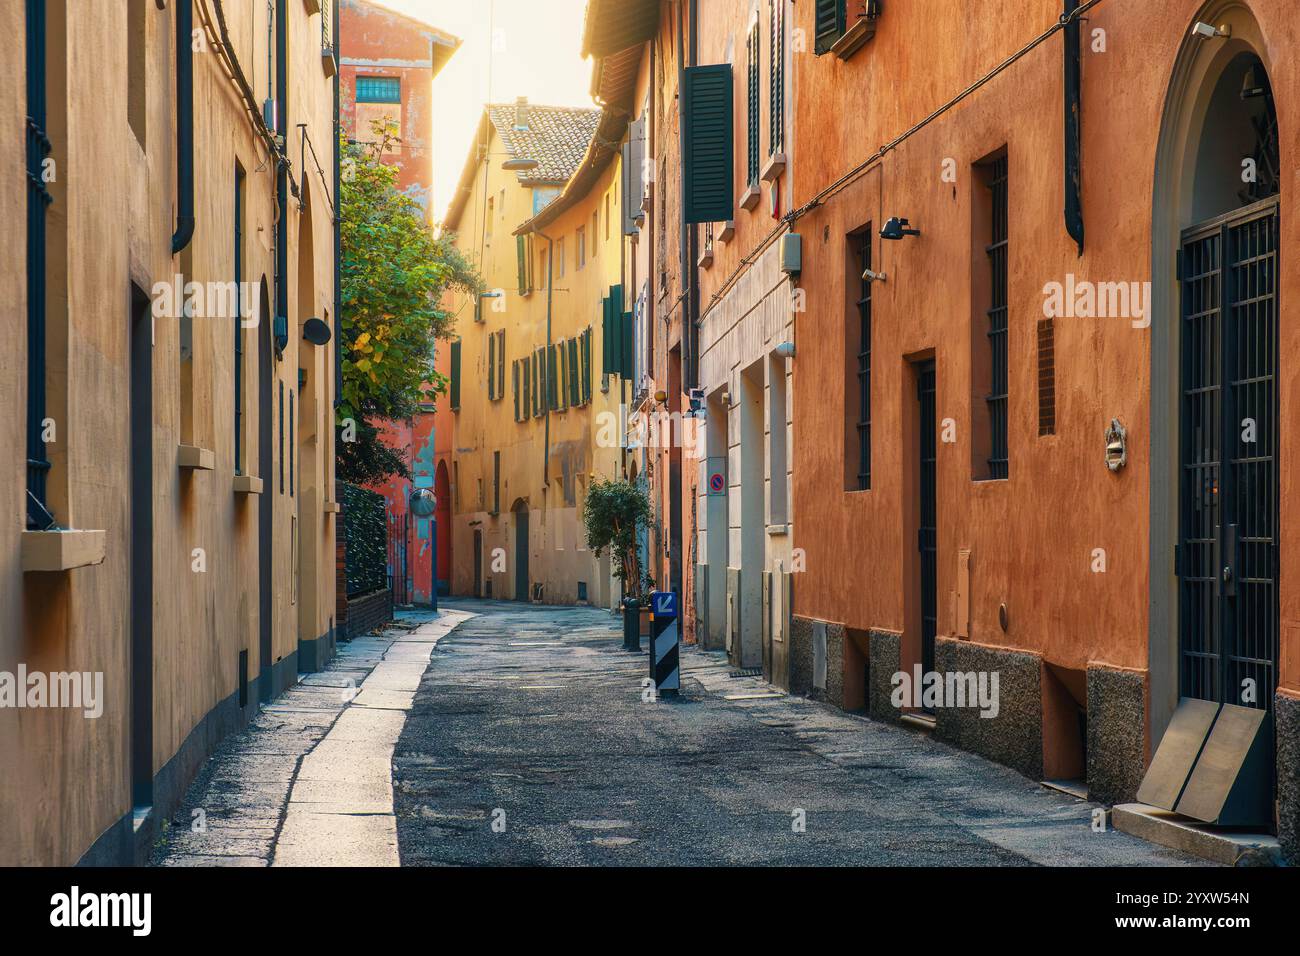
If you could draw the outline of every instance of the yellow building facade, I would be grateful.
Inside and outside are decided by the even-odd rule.
[[[609,608],[619,598],[607,554],[598,560],[586,547],[581,515],[587,489],[594,479],[621,475],[619,386],[607,371],[607,330],[623,320],[621,257],[623,238],[618,161],[593,164],[592,140],[600,115],[598,111],[519,104],[488,107],[444,227],[479,265],[486,289],[480,296],[457,299],[450,402],[456,417],[452,483],[453,593],[549,603],[587,602]]]
[[[26,221],[28,242],[12,239],[0,269],[10,293],[2,310],[11,345],[0,358],[0,398],[16,413],[1,417],[4,516],[0,537],[0,864],[138,863],[216,742],[333,652],[335,555],[333,486],[335,365],[333,340],[313,346],[302,335],[334,327],[333,25],[298,0],[199,2],[37,0],[0,6],[0,209],[15,231]]]

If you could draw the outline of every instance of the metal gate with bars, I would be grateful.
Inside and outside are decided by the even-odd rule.
[[[1279,643],[1278,566],[1278,346],[1277,303],[1278,205],[1275,197],[1183,231],[1179,272],[1182,287],[1179,542],[1176,561],[1179,583],[1180,696],[1268,708],[1276,685]],[[1243,695],[1250,679],[1256,694]]]

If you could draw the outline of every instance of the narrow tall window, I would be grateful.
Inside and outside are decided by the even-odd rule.
[[[784,152],[784,127],[785,81],[784,68],[785,52],[784,13],[785,0],[770,0],[770,27],[771,31],[770,48],[770,88],[769,95],[770,117],[770,154],[775,155]]]
[[[278,431],[279,454],[278,461],[278,479],[279,493],[283,495],[285,488],[284,481],[285,459],[285,410],[284,387],[283,381],[278,381],[278,400],[279,408]]]
[[[461,352],[461,342],[457,340],[450,343],[450,359],[449,382],[449,406],[452,411],[458,411],[460,407]]]
[[[759,102],[761,41],[758,21],[756,16],[749,33],[747,44],[747,184],[751,186],[758,185],[760,170],[760,113]]]
[[[142,149],[147,146],[147,117],[146,82],[149,45],[147,39],[148,19],[149,15],[148,0],[129,0],[127,15],[127,72],[128,86],[127,91],[128,123]]]
[[[851,480],[847,487],[858,490],[866,490],[871,488],[871,358],[872,324],[871,298],[872,284],[865,275],[872,265],[872,227],[868,225],[849,236],[847,288],[856,292],[845,338],[850,378],[846,388],[852,427],[849,444],[852,453],[848,462]]]
[[[295,449],[296,443],[295,416],[295,391],[290,388],[289,395],[289,440],[288,444],[289,452],[289,493],[292,498],[295,494]]]
[[[501,469],[500,450],[493,452],[493,503],[492,514],[498,514],[500,511],[500,473]]]
[[[241,320],[243,313],[243,223],[244,209],[243,196],[245,173],[241,166],[236,162],[234,173],[233,259],[234,279],[234,319],[233,324],[234,346],[234,376],[233,381],[234,403],[234,474],[243,474],[244,384],[243,378],[244,352],[243,346],[244,330]]]
[[[27,527],[44,530],[55,522],[47,507],[47,483],[50,464],[47,458],[44,437],[46,411],[46,208],[54,200],[43,179],[44,162],[52,150],[47,134],[46,33],[46,0],[26,0],[26,81],[27,241],[26,274],[27,314]]]
[[[1006,479],[1009,475],[1008,409],[1008,252],[1009,236],[1008,213],[1008,161],[1006,151],[1002,152],[975,166],[972,182],[975,190],[972,220],[973,227],[972,314],[971,344],[972,352],[972,470],[974,479]],[[983,396],[983,409],[978,408],[981,392]]]

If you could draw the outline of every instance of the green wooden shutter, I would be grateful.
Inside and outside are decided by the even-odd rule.
[[[515,421],[520,421],[520,394],[519,363],[516,361],[512,363],[512,386],[514,407],[513,412]]]
[[[488,391],[489,400],[495,400],[496,396],[496,337],[494,332],[488,335],[489,345]]]
[[[784,152],[784,121],[785,87],[784,69],[785,61],[784,0],[770,0],[770,16],[771,40],[770,49],[771,65],[770,72],[769,109],[770,115],[769,138],[770,154],[775,155]]]
[[[846,26],[845,0],[815,0],[815,55],[826,54],[845,32]]]
[[[460,393],[461,341],[453,341],[450,346],[450,382],[449,386],[450,408],[454,410],[460,410]]]
[[[557,368],[555,347],[547,347],[546,352],[547,378],[547,396],[549,409],[558,410]]]
[[[528,255],[526,237],[522,235],[516,237],[517,241],[518,292],[521,296],[529,294],[528,269]]]
[[[497,373],[498,377],[496,391],[497,397],[501,399],[504,395],[504,370],[506,357],[505,344],[505,330],[501,329],[497,334],[498,338],[497,353]]]
[[[683,175],[686,189],[685,203],[686,221],[690,223],[726,221],[734,218],[733,78],[730,65],[720,64],[685,68],[682,101],[682,131],[684,151]]]
[[[613,355],[613,325],[611,319],[610,301],[607,295],[602,300],[602,317],[601,321],[602,341],[602,374],[608,375],[612,373],[614,368]]]
[[[760,98],[759,94],[761,45],[759,25],[756,19],[751,29],[747,43],[747,185],[758,185],[760,171]]]
[[[579,355],[579,341],[576,337],[568,341],[568,365],[569,405],[576,407],[582,403],[581,378]]]

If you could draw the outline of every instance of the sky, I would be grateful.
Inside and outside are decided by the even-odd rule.
[[[532,103],[551,105],[593,106],[589,91],[591,62],[580,59],[581,36],[586,0],[378,0],[382,5],[421,20],[461,38],[463,44],[434,81],[434,213],[436,222],[443,218],[467,154],[485,102],[507,102],[526,95]]]

